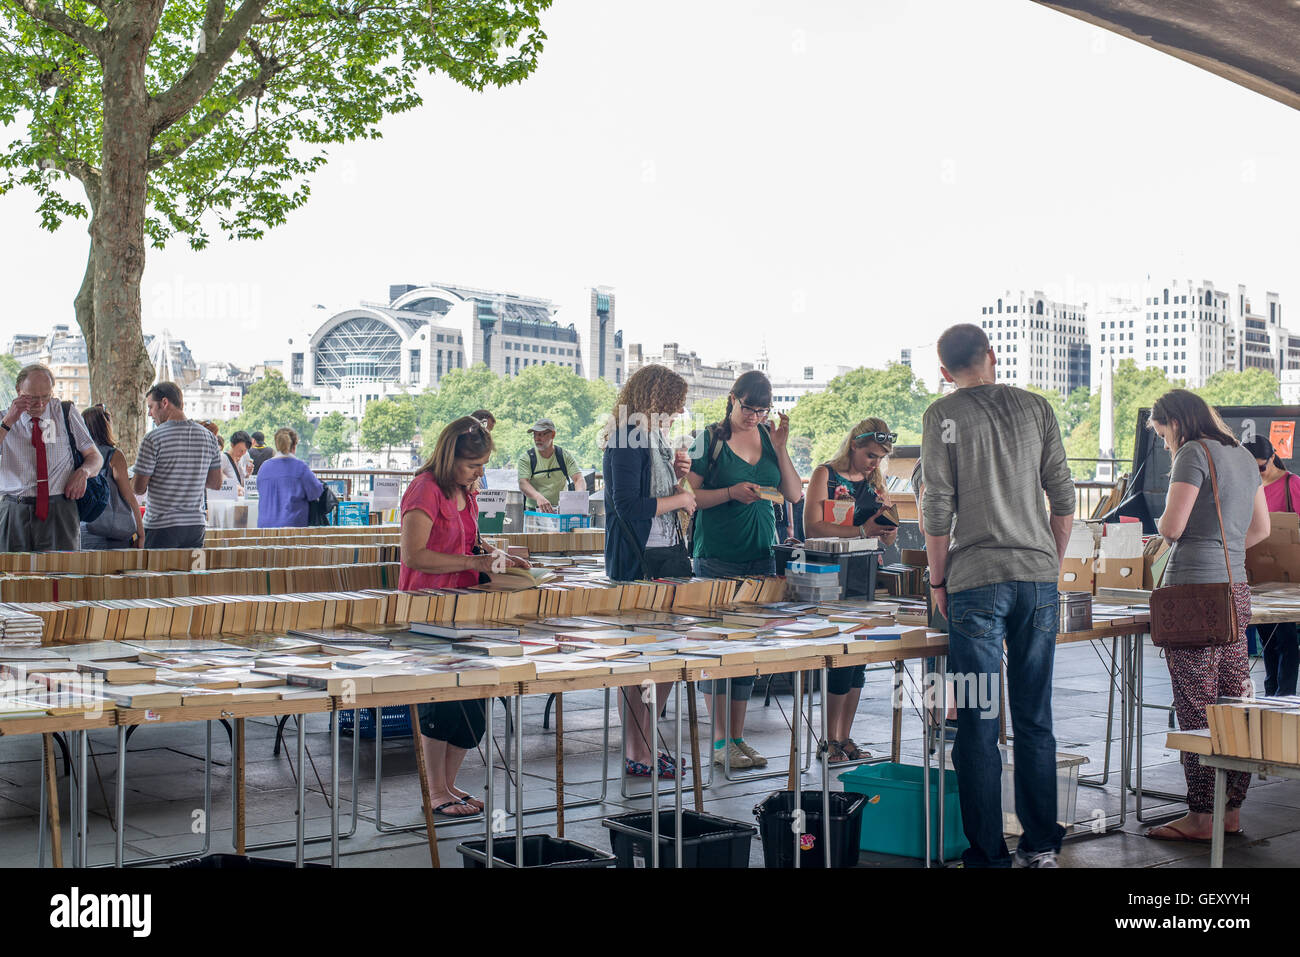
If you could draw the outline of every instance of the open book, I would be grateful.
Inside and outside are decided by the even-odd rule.
[[[511,567],[500,573],[491,573],[491,582],[476,587],[482,590],[491,591],[519,591],[560,580],[561,576],[543,568],[531,568]]]

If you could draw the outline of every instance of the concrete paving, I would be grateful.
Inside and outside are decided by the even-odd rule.
[[[205,725],[146,727],[132,737],[128,753],[125,851],[128,861],[154,855],[197,855],[209,829],[211,853],[233,853],[230,751],[223,728],[213,725],[212,808],[203,815]],[[385,825],[421,828],[381,834],[376,827],[373,740],[361,740],[356,833],[340,842],[342,866],[428,867],[429,856],[410,737],[386,736],[383,748],[383,817]],[[1074,833],[1060,856],[1063,867],[1207,867],[1209,845],[1162,843],[1143,838],[1131,794],[1124,828],[1097,836],[1090,825],[1120,809],[1118,701],[1107,786],[1075,788]],[[1080,773],[1100,778],[1105,756],[1109,643],[1059,647],[1056,661],[1054,717],[1059,752],[1087,757]],[[291,842],[295,835],[297,771],[292,721],[279,756],[272,755],[277,722],[269,718],[247,721],[247,843]],[[1230,838],[1225,853],[1226,866],[1291,867],[1300,857],[1300,782],[1255,780],[1242,813],[1245,836]],[[31,867],[36,861],[40,768],[39,738],[0,738],[0,866]],[[565,794],[567,802],[601,797],[604,693],[572,693],[565,698]],[[601,822],[611,816],[650,809],[647,779],[630,779],[627,799],[620,794],[617,711],[611,708],[610,778],[603,802],[570,809],[565,815],[565,837],[608,852],[612,833]],[[89,859],[94,864],[111,863],[114,843],[115,731],[91,732]],[[554,728],[542,730],[543,697],[524,700],[524,807],[554,805]],[[754,808],[771,792],[785,789],[785,775],[765,778],[740,770],[728,782],[717,767],[704,794],[706,814],[754,824]],[[307,720],[307,829],[309,837],[329,834],[329,718],[313,715]],[[776,694],[765,708],[761,684],[749,707],[744,738],[772,760],[768,770],[783,770],[788,762],[790,693]],[[870,670],[853,737],[876,757],[889,756],[891,670]],[[1142,714],[1144,787],[1179,792],[1184,787],[1177,754],[1163,748],[1169,712],[1150,708]],[[462,866],[457,844],[483,837],[483,819],[438,823],[441,865]],[[1158,654],[1148,646],[1144,657],[1147,703],[1166,706],[1170,699],[1168,673]],[[353,821],[351,738],[342,740],[340,819],[345,834]],[[514,779],[503,770],[505,711],[496,703],[495,785],[499,807]],[[902,763],[921,764],[920,719],[910,709],[903,720]],[[459,783],[462,788],[483,796],[485,767],[481,750],[468,755]],[[920,867],[921,860],[862,852],[858,864],[864,867]],[[1142,816],[1159,821],[1184,812],[1181,804],[1148,796]],[[526,834],[556,833],[555,813],[538,811],[524,816]],[[58,759],[65,851],[69,847],[67,779],[62,760]],[[672,707],[660,725],[661,749],[671,750],[675,729]],[[307,860],[328,862],[328,841],[307,844]],[[820,768],[815,765],[801,777],[804,789],[820,789]],[[750,845],[750,866],[763,867],[764,849],[756,836]],[[293,859],[291,847],[252,851],[256,856]],[[700,696],[701,748],[707,753],[707,710]],[[507,816],[497,839],[513,840],[515,818]],[[673,808],[670,781],[660,808]],[[683,806],[694,807],[687,776]],[[839,769],[832,768],[832,790],[840,790]],[[1256,684],[1262,686],[1262,663],[1254,662]],[[813,711],[814,728],[820,728],[819,704]]]

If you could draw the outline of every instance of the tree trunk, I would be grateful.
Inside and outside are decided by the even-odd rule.
[[[127,460],[133,460],[145,427],[145,390],[152,384],[153,372],[144,345],[141,324],[141,283],[145,262],[144,232],[148,190],[148,155],[152,140],[149,96],[145,81],[146,56],[156,20],[150,4],[126,4],[114,10],[115,17],[132,17],[134,29],[113,31],[116,41],[107,49],[104,64],[103,127],[104,133],[98,206],[92,219],[89,273],[78,297],[78,318],[87,337],[92,395],[111,412],[115,435]],[[87,314],[82,301],[88,290],[90,303]]]

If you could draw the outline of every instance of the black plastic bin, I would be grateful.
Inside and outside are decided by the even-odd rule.
[[[236,870],[261,869],[295,869],[295,861],[253,857],[235,854],[223,854],[217,853],[176,862],[170,866],[174,868],[191,869],[213,869]],[[329,868],[327,864],[304,862],[303,869],[320,868]]]
[[[612,855],[580,843],[547,835],[526,835],[523,840],[524,868],[607,868],[613,866],[615,859]],[[494,867],[516,868],[516,841],[512,835],[494,838],[492,854]],[[457,848],[465,868],[486,868],[486,838],[458,844]]]
[[[793,868],[793,791],[776,791],[754,808],[762,840],[766,868]],[[859,857],[862,812],[867,798],[862,794],[834,792],[829,794],[831,808],[830,831],[832,867],[851,867],[856,865]],[[805,844],[801,850],[800,867],[825,867],[822,814],[822,793],[819,789],[802,791],[800,806],[804,814],[803,836]]]
[[[816,564],[839,564],[839,582],[845,597],[862,596],[874,599],[876,590],[876,573],[882,551],[836,552],[805,550],[804,560]],[[775,571],[778,576],[783,576],[795,546],[778,545],[774,547]]]
[[[748,868],[751,842],[758,829],[753,825],[690,810],[682,810],[683,866],[694,868]],[[649,867],[651,860],[651,812],[633,812],[604,819],[601,824],[610,830],[611,846],[620,868]],[[675,846],[675,814],[673,809],[659,812],[659,867],[676,867]]]

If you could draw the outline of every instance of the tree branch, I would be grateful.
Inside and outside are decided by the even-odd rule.
[[[260,96],[268,82],[283,69],[283,65],[268,58],[256,75],[243,81],[232,93],[233,102],[226,108],[212,110],[193,123],[178,141],[165,148],[152,151],[148,158],[148,170],[152,172],[168,164],[183,154],[187,149],[206,135],[237,106],[254,96]]]
[[[98,55],[101,53],[102,33],[71,17],[62,10],[50,4],[43,3],[39,0],[17,0],[18,4],[32,19],[40,21]]]
[[[151,100],[152,130],[155,135],[167,129],[190,111],[210,89],[270,0],[244,0],[240,7],[218,32],[213,28],[214,38],[208,43],[207,32],[213,25],[214,7],[220,5],[224,15],[224,3],[220,0],[209,0],[204,22],[205,40],[204,47],[196,56],[189,69],[169,90]],[[36,0],[20,0],[25,4]]]

